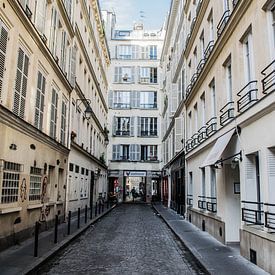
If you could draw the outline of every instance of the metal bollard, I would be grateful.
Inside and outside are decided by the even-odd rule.
[[[35,225],[35,234],[34,249],[34,257],[37,257],[38,255],[38,244],[39,228],[39,224],[40,226],[39,222],[36,222]]]
[[[102,204],[102,214],[104,211],[104,201]]]
[[[80,226],[80,208],[78,208],[78,216],[77,227],[79,230]]]
[[[54,243],[57,243],[58,227],[58,215],[55,215],[55,223],[54,238]]]
[[[96,201],[95,208],[95,218],[97,215],[97,207],[98,205]]]
[[[70,235],[71,223],[71,211],[69,211],[68,216],[68,223],[67,234]]]
[[[87,210],[87,205],[85,205],[85,225],[87,222],[87,212],[88,208]]]
[[[91,205],[90,212],[90,219],[94,218],[93,217],[93,209]]]
[[[101,212],[101,202],[99,202],[98,213],[100,216]]]

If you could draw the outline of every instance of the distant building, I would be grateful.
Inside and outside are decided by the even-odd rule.
[[[165,31],[145,31],[142,23],[138,23],[134,25],[133,30],[115,30],[112,38],[109,42],[112,63],[110,68],[109,79],[109,107],[108,124],[111,131],[110,145],[108,149],[109,185],[109,190],[114,191],[119,193],[121,199],[126,200],[133,186],[145,201],[150,201],[153,195],[160,196],[161,141],[160,117],[162,93],[160,89],[161,75],[160,73],[159,62]]]
[[[171,6],[161,63],[165,70],[163,86],[165,93],[166,108],[163,112],[163,156],[164,160],[163,181],[169,206],[186,215],[187,219],[203,230],[207,231],[223,243],[240,243],[241,254],[272,274],[275,272],[275,264],[269,256],[275,251],[274,235],[275,227],[275,194],[274,183],[275,143],[273,122],[275,118],[274,98],[275,84],[274,58],[275,54],[275,34],[274,30],[275,0],[243,1],[195,1],[173,0]],[[182,212],[182,204],[186,204],[181,196],[185,193],[187,210]]]

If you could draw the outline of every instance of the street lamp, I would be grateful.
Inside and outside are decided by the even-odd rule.
[[[86,110],[84,111],[84,115],[87,120],[90,120],[91,116],[92,118],[93,111],[90,105],[91,101],[90,99],[82,98],[78,99],[77,98],[76,103],[77,107],[81,107],[79,106],[83,103],[85,104],[86,102]],[[77,102],[80,101],[79,105],[77,105]]]

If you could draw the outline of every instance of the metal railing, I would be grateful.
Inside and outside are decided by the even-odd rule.
[[[198,133],[196,133],[194,134],[193,135],[191,138],[192,140],[191,145],[192,143],[192,149],[198,145],[199,144],[198,139]]]
[[[237,108],[238,112],[241,112],[253,105],[258,100],[257,97],[258,88],[257,87],[257,82],[256,80],[254,81],[250,81],[245,87],[240,90],[237,94],[240,98],[237,102]]]
[[[230,10],[226,10],[222,16],[222,17],[219,22],[217,26],[217,36],[219,37],[222,33],[225,28],[230,17]]]
[[[114,108],[129,109],[130,107],[130,103],[115,103],[113,104]]]
[[[265,227],[271,229],[275,230],[275,204],[265,203],[263,204],[268,208],[267,211],[264,212],[265,218]]]
[[[196,22],[196,19],[198,18],[194,17],[191,23],[190,28],[190,32],[191,34],[193,30]]]
[[[198,142],[200,143],[206,139],[207,137],[206,130],[206,126],[201,127],[198,131]]]
[[[141,103],[140,106],[140,108],[145,109],[156,109],[157,108],[157,104],[156,103],[150,104],[146,103],[145,105],[145,103]]]
[[[233,9],[234,8],[236,8],[234,7],[238,4],[239,0],[232,0]]]
[[[186,88],[186,97],[189,95],[192,89],[193,84],[192,86],[191,82]]]
[[[188,151],[192,150],[192,138],[191,138],[187,140],[186,143],[186,150]]]
[[[191,207],[193,206],[193,195],[187,195],[187,205]]]
[[[204,196],[198,196],[199,200],[198,201],[198,208],[204,210],[206,210],[206,206],[207,208],[206,203],[206,197]]]
[[[234,118],[234,102],[232,101],[228,102],[220,111],[222,114],[220,116],[220,125],[223,126],[227,123]]]
[[[197,74],[199,75],[201,72],[206,62],[206,59],[202,58],[204,59],[201,59],[197,67]]]
[[[203,0],[199,0],[196,8],[196,14],[197,16],[201,8]]]
[[[118,136],[129,136],[130,135],[130,131],[128,130],[129,131],[118,130],[116,132],[115,130],[115,135]]]
[[[270,64],[261,71],[262,76],[263,74],[263,79],[261,80],[262,84],[263,93],[266,94],[270,93],[274,91],[275,91],[275,58]]]
[[[217,211],[217,204],[216,197],[207,197],[205,198],[209,201],[206,202],[206,208],[209,212],[216,213]]]
[[[213,49],[214,45],[214,40],[210,40],[212,41],[209,41],[208,45],[207,45],[205,50],[204,52],[204,56],[206,60],[208,59]]]
[[[207,125],[206,128],[206,134],[208,138],[210,136],[217,131],[217,117],[213,117],[205,124]]]
[[[141,136],[157,136],[157,130],[153,130],[155,131],[141,131]]]
[[[264,211],[263,210],[263,204],[262,202],[246,201],[242,201],[243,205],[242,210],[242,221],[243,221],[250,224],[259,225],[264,225],[263,220]]]

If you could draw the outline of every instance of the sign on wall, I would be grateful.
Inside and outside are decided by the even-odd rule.
[[[135,177],[146,177],[146,171],[124,171],[124,176]]]

